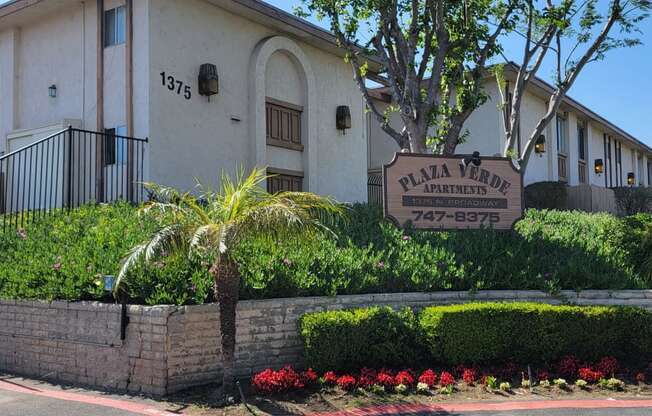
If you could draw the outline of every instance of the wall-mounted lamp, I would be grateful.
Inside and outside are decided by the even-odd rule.
[[[633,186],[635,183],[635,175],[633,172],[629,172],[627,175],[627,183],[629,186]]]
[[[351,128],[351,114],[349,106],[343,105],[337,107],[336,114],[336,126],[338,130],[345,132],[346,130]]]
[[[202,64],[200,68],[198,80],[199,84],[199,94],[207,97],[210,102],[210,96],[215,95],[219,93],[219,79],[216,66],[213,64]]]
[[[602,175],[600,174],[604,173],[604,166],[603,159],[595,159],[594,164],[594,170],[597,175]]]
[[[48,89],[48,91],[49,97],[54,98],[57,96],[57,88],[55,84],[52,84]]]
[[[537,139],[534,146],[535,154],[542,156],[543,153],[545,153],[545,137],[544,135],[540,135]]]

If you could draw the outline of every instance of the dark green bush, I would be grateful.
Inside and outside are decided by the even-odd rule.
[[[617,208],[622,215],[634,215],[640,213],[650,213],[652,209],[652,189],[645,187],[619,187],[613,188],[615,195]]]
[[[583,360],[594,360],[604,356],[614,356],[624,361],[635,359],[645,361],[652,358],[652,314],[642,309],[623,307],[595,307],[555,306],[533,303],[473,303],[457,305],[428,307],[420,313],[419,322],[427,345],[434,360],[445,364],[502,362],[510,360],[520,363],[552,362],[567,354],[572,354]]]
[[[550,181],[548,182],[539,182],[530,184],[524,188],[524,200],[526,208],[539,209],[552,209],[563,210],[568,208],[568,187],[566,183],[560,182]]]
[[[406,309],[398,313],[389,308],[369,308],[344,311],[336,311],[313,313],[302,316],[300,323],[300,333],[304,343],[304,351],[307,364],[318,371],[348,371],[365,367],[380,368],[387,366],[417,366],[423,358],[423,351],[418,347],[417,336],[417,321],[411,310]]]

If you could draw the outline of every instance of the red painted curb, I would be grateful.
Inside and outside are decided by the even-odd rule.
[[[0,390],[32,395],[67,401],[77,402],[122,410],[137,414],[152,416],[179,416],[179,413],[173,413],[157,409],[149,405],[133,402],[68,392],[52,390],[44,390],[21,385],[21,384],[0,380]]]
[[[619,400],[601,399],[599,400],[555,400],[500,402],[496,403],[438,404],[408,404],[386,405],[374,407],[338,411],[334,412],[323,412],[311,414],[310,416],[375,416],[408,413],[431,412],[503,411],[560,409],[590,409],[613,408],[652,408],[652,400]]]

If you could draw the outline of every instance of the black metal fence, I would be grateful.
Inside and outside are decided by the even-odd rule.
[[[368,202],[371,204],[375,204],[382,205],[383,201],[383,187],[382,174],[376,173],[368,173]]]
[[[143,187],[145,154],[148,140],[71,128],[67,129],[0,157],[0,213],[3,231],[9,228],[21,228],[28,222],[57,211],[66,211],[87,203],[123,200],[135,203],[143,201],[145,194]]]

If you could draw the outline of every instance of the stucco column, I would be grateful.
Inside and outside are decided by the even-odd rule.
[[[632,153],[632,171],[634,174],[635,179],[634,186],[638,186],[638,185],[640,178],[638,170],[639,165],[638,162],[638,150],[634,149]]]
[[[555,115],[549,124],[547,128],[547,134],[548,140],[547,140],[549,151],[548,150],[549,173],[549,181],[559,181],[559,176],[557,160],[558,149],[557,144],[557,132],[556,128],[557,122],[557,116]]]
[[[4,32],[1,39],[0,62],[0,92],[3,98],[3,107],[0,113],[0,151],[7,152],[7,134],[18,128],[17,101],[17,85],[19,74],[19,66],[18,53],[20,38],[20,29],[13,29]]]
[[[568,153],[567,164],[569,185],[574,186],[579,185],[579,173],[578,166],[579,158],[578,133],[578,121],[575,114],[568,112],[567,125]]]
[[[592,142],[593,138],[593,134],[591,122],[587,121],[585,124],[585,144],[586,152],[585,150],[586,173],[586,185],[592,185],[595,177],[593,155],[593,146]]]
[[[641,172],[643,185],[647,187],[647,186],[651,185],[649,184],[648,171],[648,156],[645,154],[643,154],[642,159],[642,164],[643,172]]]

